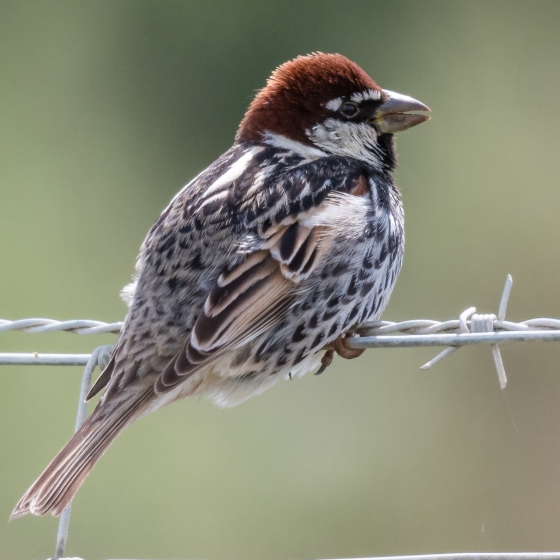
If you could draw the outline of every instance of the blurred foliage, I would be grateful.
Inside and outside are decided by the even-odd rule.
[[[513,319],[560,315],[558,233],[560,198],[560,3],[556,1],[290,1],[4,0],[0,5],[0,316],[7,318],[42,317],[121,320],[126,310],[117,293],[129,279],[142,237],[176,191],[229,146],[249,100],[277,64],[313,50],[343,53],[360,64],[384,87],[417,97],[433,108],[433,121],[399,136],[400,165],[397,175],[407,212],[407,252],[401,276],[385,318],[451,318],[470,305],[495,313],[507,272],[515,279],[508,315]],[[370,351],[352,363],[339,361],[322,376],[284,383],[237,408],[222,411],[205,401],[181,402],[127,429],[96,467],[75,500],[67,553],[88,558],[302,559],[477,550],[560,550],[560,386],[558,345],[530,344],[502,349],[510,385],[500,393],[489,348],[465,348],[426,373],[417,369],[436,349]],[[4,367],[0,373],[0,512],[6,521],[14,503],[71,434],[81,369]],[[0,557],[15,560],[51,556],[57,520],[30,518],[0,524]],[[0,351],[84,352],[114,337],[0,334]]]

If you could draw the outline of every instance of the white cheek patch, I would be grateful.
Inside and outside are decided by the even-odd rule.
[[[377,168],[381,166],[381,154],[377,142],[377,133],[375,128],[364,123],[341,122],[340,120],[330,118],[310,129],[305,131],[307,135],[318,148],[330,154],[347,156],[364,161]]]

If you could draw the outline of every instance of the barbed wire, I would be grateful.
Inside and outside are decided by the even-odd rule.
[[[122,322],[108,323],[90,320],[79,320],[59,321],[51,319],[39,318],[29,318],[20,320],[12,321],[0,319],[0,332],[15,331],[19,331],[31,333],[38,333],[57,332],[62,331],[77,334],[101,334],[108,333],[115,334],[119,333],[124,323]]]
[[[358,327],[353,336],[345,341],[352,348],[406,347],[427,346],[446,346],[448,347],[420,368],[428,369],[462,346],[474,344],[490,344],[501,388],[505,388],[507,379],[498,343],[505,342],[536,341],[560,341],[560,319],[548,318],[537,318],[516,322],[506,320],[505,316],[513,282],[512,277],[508,274],[497,314],[478,314],[475,307],[471,307],[462,312],[458,319],[440,321],[423,319],[407,320],[399,322],[377,321],[366,322]],[[123,326],[123,322],[107,323],[89,320],[58,321],[44,318],[31,318],[14,321],[0,319],[0,332],[19,331],[34,333],[70,332],[83,335],[108,333],[117,334]],[[34,354],[0,354],[0,364],[51,365],[85,365],[90,357],[86,354],[69,354],[65,355],[32,353]]]
[[[474,344],[491,344],[492,350],[501,388],[505,388],[507,380],[499,348],[497,342],[534,341],[560,341],[560,319],[538,318],[517,322],[507,321],[505,317],[513,279],[508,275],[497,314],[477,314],[474,306],[462,312],[458,319],[440,321],[420,319],[397,322],[381,321],[366,322],[358,327],[353,335],[344,341],[353,348],[405,347],[428,346],[448,346],[421,368],[426,370],[462,346]],[[84,365],[76,424],[76,430],[85,418],[87,411],[85,397],[91,384],[92,373],[97,365],[102,371],[109,361],[113,346],[98,346],[89,354],[0,353],[0,365]],[[34,333],[68,332],[81,335],[104,334],[118,334],[124,323],[120,322],[111,323],[89,320],[78,320],[60,321],[42,318],[32,318],[13,321],[0,319],[0,332],[15,331]],[[370,560],[495,560],[509,559],[524,560],[560,560],[560,553],[459,553],[449,554],[398,556],[387,558],[376,557]],[[70,511],[70,506],[61,514],[57,538],[55,559],[63,559],[68,534]]]

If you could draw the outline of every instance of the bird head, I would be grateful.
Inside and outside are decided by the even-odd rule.
[[[357,158],[376,167],[394,167],[393,134],[426,121],[429,117],[416,111],[429,112],[430,108],[413,98],[380,88],[357,64],[339,54],[314,53],[298,57],[279,66],[268,79],[265,87],[258,92],[248,109],[237,132],[237,141],[262,141],[294,149],[314,148],[323,153]]]

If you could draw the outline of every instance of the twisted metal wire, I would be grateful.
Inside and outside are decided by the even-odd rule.
[[[421,319],[397,322],[383,321],[373,321],[364,323],[355,331],[362,336],[380,336],[398,332],[410,335],[425,335],[468,332],[472,333],[483,332],[507,332],[530,331],[547,331],[560,330],[560,319],[546,318],[535,318],[519,322],[515,322],[497,319],[496,315],[490,314],[477,314],[473,312],[470,318],[464,322],[467,330],[463,330],[459,319],[440,321]],[[469,308],[469,311],[476,308]]]
[[[17,331],[32,333],[63,332],[86,335],[111,333],[118,334],[123,326],[123,322],[108,323],[91,320],[76,320],[60,321],[43,318],[31,318],[13,321],[0,319],[0,332]],[[384,321],[372,321],[364,323],[355,331],[362,336],[380,336],[398,332],[409,335],[428,334],[457,333],[461,332],[461,324],[459,319],[440,321],[424,319],[415,319],[398,322]],[[494,319],[493,324],[494,332],[532,331],[537,330],[560,330],[560,319],[546,318],[535,318],[519,322]],[[483,330],[469,329],[479,318],[496,317],[495,315],[480,315],[475,314],[466,323],[470,332],[487,332]]]
[[[107,323],[90,320],[80,320],[58,321],[50,319],[40,318],[29,318],[20,320],[12,321],[0,319],[0,332],[13,331],[19,331],[31,333],[42,333],[63,331],[78,334],[93,334],[118,333],[123,326],[123,322]]]
[[[427,369],[462,346],[483,343],[491,345],[501,387],[505,388],[507,380],[498,344],[505,341],[546,340],[560,341],[560,319],[544,318],[531,319],[516,323],[505,319],[507,305],[512,285],[512,278],[508,275],[497,314],[477,314],[474,307],[468,308],[456,319],[444,321],[424,320],[409,320],[400,322],[374,321],[360,325],[353,336],[347,340],[350,347],[359,348],[420,346],[442,346],[449,346],[421,368]],[[30,354],[0,353],[0,364],[53,365],[85,365],[82,381],[76,426],[76,430],[85,417],[87,410],[85,398],[91,382],[92,373],[97,365],[102,369],[107,365],[112,350],[112,346],[100,346],[90,354],[40,354],[36,352]],[[59,321],[41,318],[12,321],[0,319],[0,332],[17,331],[32,333],[59,332],[70,332],[76,334],[89,334],[120,333],[123,322],[109,323],[87,320]],[[382,557],[370,558],[373,560],[560,560],[560,552],[542,553],[467,553]],[[58,530],[55,559],[63,559],[70,517],[70,506],[62,514]]]
[[[497,314],[477,314],[475,307],[468,308],[456,319],[441,321],[421,319],[397,322],[383,321],[375,321],[367,322],[359,326],[352,337],[346,340],[349,346],[355,348],[401,347],[422,346],[446,346],[448,347],[427,363],[420,369],[428,369],[463,345],[490,344],[501,388],[505,388],[507,379],[498,343],[504,342],[535,341],[560,341],[560,319],[548,318],[536,318],[518,322],[508,321],[505,317],[513,280],[508,274]],[[108,323],[86,320],[57,321],[49,319],[38,318],[13,321],[0,319],[0,332],[19,331],[33,333],[56,332],[60,331],[84,334],[118,333],[123,326],[122,322]],[[32,353],[34,354],[0,354],[0,364],[53,365],[85,365],[90,357],[86,354],[62,355]]]

